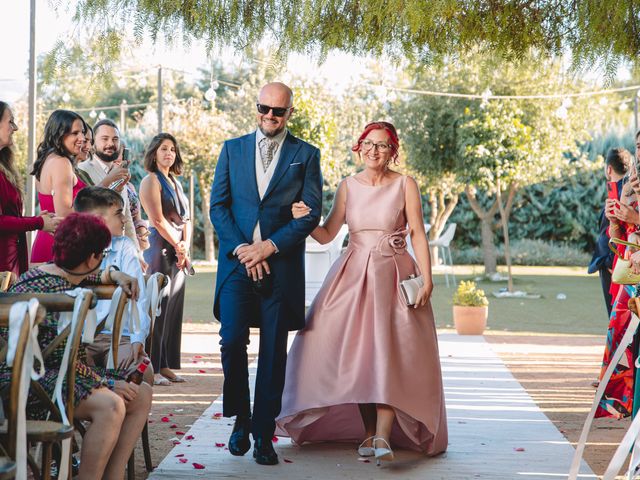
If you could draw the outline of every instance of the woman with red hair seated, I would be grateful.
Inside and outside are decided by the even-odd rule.
[[[85,362],[86,354],[81,344],[76,369],[74,418],[92,422],[82,441],[79,479],[122,479],[128,459],[147,420],[151,404],[151,387],[144,383],[140,385],[124,382],[124,372],[89,367]],[[109,268],[99,271],[104,249],[110,245],[111,239],[110,231],[101,218],[91,214],[72,213],[61,222],[56,231],[53,246],[53,262],[31,269],[23,274],[9,291],[23,293],[55,293],[64,292],[86,284],[117,284],[137,299],[138,287],[136,279]],[[46,374],[38,381],[49,395],[53,394],[65,346],[66,340],[45,360]],[[38,342],[43,351],[57,335],[59,315],[54,312],[47,314],[45,321],[39,326]],[[31,392],[27,404],[27,415],[31,418],[42,419],[46,417],[47,410]],[[0,364],[0,385],[10,382],[11,371],[6,364]],[[65,381],[62,392],[65,399],[68,386]],[[6,335],[6,329],[0,333]]]

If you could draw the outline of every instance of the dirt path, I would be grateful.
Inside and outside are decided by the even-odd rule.
[[[595,390],[590,384],[597,376],[600,366],[604,337],[592,336],[508,334],[492,332],[485,336],[516,378],[524,387],[543,411],[572,444],[576,443],[586,416],[590,408]],[[181,375],[187,378],[187,383],[173,385],[169,387],[155,387],[153,407],[150,417],[150,436],[153,462],[156,466],[172,449],[174,439],[180,439],[182,435],[214,399],[221,394],[222,374],[219,353],[211,353],[218,351],[216,329],[215,325],[185,324],[184,328],[186,351],[182,358]],[[630,422],[626,420],[596,419],[585,452],[585,458],[595,473],[601,476]],[[136,478],[146,478],[141,447],[139,444],[136,450]]]

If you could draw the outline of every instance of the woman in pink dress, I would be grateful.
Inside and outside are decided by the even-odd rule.
[[[35,176],[40,209],[53,213],[60,217],[65,217],[72,212],[73,201],[78,192],[86,186],[75,174],[75,158],[80,154],[85,142],[86,125],[81,116],[74,112],[66,110],[56,110],[50,116],[45,126],[44,137],[37,150],[37,157],[31,174]],[[48,262],[52,260],[53,235],[42,230],[37,233],[32,249],[31,261],[35,263]]]
[[[392,446],[411,449],[433,456],[446,450],[448,436],[436,331],[430,301],[432,287],[430,256],[423,221],[420,194],[415,180],[390,169],[390,164],[397,162],[399,142],[394,126],[386,121],[368,124],[353,149],[365,163],[365,169],[340,183],[332,209],[324,225],[315,229],[310,236],[323,244],[331,242],[345,221],[349,227],[349,244],[347,249],[331,268],[307,315],[307,325],[296,337],[289,353],[281,413],[277,421],[279,433],[291,436],[296,443],[327,441],[361,442],[357,452],[362,456],[375,456],[376,460],[394,460]],[[422,274],[425,281],[414,306],[406,306],[399,291],[399,281]],[[418,263],[406,251],[406,234],[410,235]],[[308,210],[302,202],[293,207],[294,217],[305,215]]]

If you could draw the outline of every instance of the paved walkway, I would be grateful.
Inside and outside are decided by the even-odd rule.
[[[233,422],[220,416],[222,410],[221,396],[207,409],[170,453],[148,478],[153,479],[221,478],[268,479],[422,479],[547,479],[566,478],[574,449],[541,411],[482,337],[463,337],[449,332],[439,336],[449,427],[449,447],[446,453],[434,458],[426,458],[414,452],[397,451],[395,461],[376,468],[375,462],[359,462],[354,445],[330,444],[295,446],[282,437],[275,446],[282,462],[273,468],[256,465],[250,452],[243,457],[232,457],[226,449]],[[587,465],[583,463],[581,478],[596,478]],[[257,349],[256,342],[252,340],[250,350]],[[193,463],[201,464],[205,469],[196,469]],[[255,363],[251,371],[255,376]]]

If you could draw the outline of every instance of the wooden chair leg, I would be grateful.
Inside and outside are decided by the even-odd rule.
[[[42,480],[50,480],[51,478],[52,449],[52,443],[43,443],[42,448],[41,474]]]
[[[149,472],[153,471],[153,467],[150,450],[149,436],[148,427],[148,422],[144,427],[141,434],[145,465],[147,471]]]
[[[135,480],[135,451],[132,451],[132,452],[128,461],[127,468],[127,476],[128,480]]]
[[[27,462],[35,480],[41,480],[41,477],[38,465],[34,458],[33,457],[29,452],[27,455]]]

